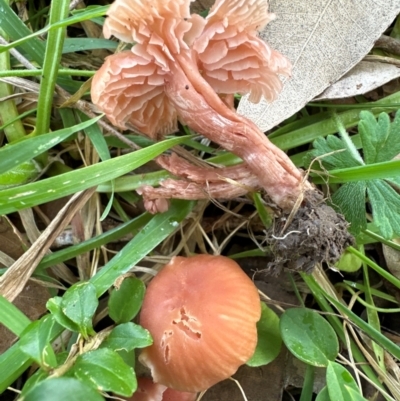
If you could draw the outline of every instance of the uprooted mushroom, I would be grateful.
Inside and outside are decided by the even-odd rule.
[[[274,146],[255,124],[235,112],[231,102],[233,94],[250,94],[250,101],[257,102],[263,97],[270,101],[275,99],[282,85],[279,75],[289,76],[291,69],[289,61],[257,36],[257,31],[275,17],[268,12],[266,0],[217,0],[206,18],[189,12],[190,0],[117,0],[111,5],[104,27],[104,34],[107,38],[112,35],[127,43],[134,43],[131,49],[108,57],[93,79],[92,100],[107,116],[113,124],[123,129],[133,128],[152,138],[158,139],[176,130],[178,120],[241,158],[245,162],[238,166],[222,168],[196,166],[176,155],[159,157],[158,162],[182,180],[165,179],[158,188],[147,186],[141,188],[146,207],[153,212],[165,210],[166,204],[161,200],[169,198],[197,199],[211,197],[232,198],[252,190],[263,189],[274,203],[286,213],[299,205],[311,214],[321,201],[321,197],[283,151]],[[326,230],[330,234],[317,261],[335,262],[350,238],[342,233],[347,224],[337,214]],[[285,247],[281,266],[294,267],[284,254],[290,254],[299,260],[305,256]],[[293,242],[295,247],[306,241],[316,242],[306,232],[303,237]],[[294,221],[294,226],[284,225],[287,230],[298,229],[298,222]],[[331,230],[339,225],[339,239]]]

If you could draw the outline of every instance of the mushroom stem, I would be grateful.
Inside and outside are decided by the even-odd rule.
[[[181,119],[191,128],[243,159],[250,169],[258,178],[260,183],[274,202],[284,210],[290,210],[303,192],[303,176],[286,154],[270,142],[268,138],[249,120],[231,110],[220,98],[200,74],[192,57],[188,57],[188,53],[182,53],[176,56],[177,63],[172,66],[166,85],[166,93],[170,101],[176,109]]]

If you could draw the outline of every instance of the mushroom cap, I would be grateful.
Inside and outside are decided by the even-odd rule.
[[[147,52],[153,55],[162,53],[171,60],[173,60],[172,53],[179,53],[181,48],[188,49],[188,45],[200,34],[205,23],[204,19],[197,15],[190,15],[190,4],[192,0],[115,0],[109,8],[103,30],[104,35],[107,39],[112,35],[125,42],[132,43],[145,44]]]
[[[141,377],[137,379],[138,385],[136,392],[129,398],[127,398],[127,401],[195,401],[196,397],[196,393],[179,392],[175,390],[170,389],[163,385],[154,383],[150,378]]]
[[[154,381],[179,391],[199,392],[230,376],[253,355],[257,341],[256,323],[260,318],[261,310],[258,292],[255,286],[236,262],[224,256],[198,255],[191,257],[174,257],[158,274],[150,283],[147,290],[140,315],[140,324],[151,332],[154,341],[153,345],[144,349],[138,359],[151,370]]]
[[[133,49],[137,54],[132,51],[126,51],[107,57],[105,62],[95,75],[92,82],[91,94],[93,103],[99,107],[113,124],[123,129],[127,129],[127,122],[153,139],[177,131],[177,113],[164,92],[164,77],[166,73],[162,68],[158,66],[152,57],[139,55],[141,51],[141,45],[136,45]]]
[[[263,97],[269,101],[273,101],[282,89],[282,83],[278,75],[290,76],[291,70],[291,63],[282,55],[273,49],[257,36],[257,31],[276,17],[268,12],[268,2],[264,0],[217,0],[211,9],[206,19],[207,23],[201,35],[195,40],[193,48],[198,53],[199,67],[205,80],[212,86],[217,93],[232,94],[237,93],[244,94],[250,93],[249,100],[256,103]]]

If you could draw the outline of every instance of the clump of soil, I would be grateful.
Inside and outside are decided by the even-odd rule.
[[[274,257],[273,261],[268,264],[268,269],[272,274],[277,275],[285,269],[307,272],[311,272],[317,263],[325,263],[331,265],[338,261],[345,249],[354,243],[354,239],[348,232],[349,225],[342,215],[338,214],[335,210],[324,202],[322,194],[315,191],[305,193],[305,199],[289,225],[285,228],[288,216],[278,219],[268,233],[267,241],[271,246]]]

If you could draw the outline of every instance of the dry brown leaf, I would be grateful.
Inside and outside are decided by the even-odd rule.
[[[0,250],[1,254],[0,261],[0,267],[7,267],[11,265],[15,259],[19,258],[23,254],[24,250],[23,245],[18,235],[14,232],[13,228],[8,221],[4,217],[0,217]]]
[[[238,111],[256,123],[262,131],[267,131],[292,115],[300,109],[309,101],[319,94],[353,67],[370,51],[376,41],[395,18],[400,11],[400,0],[366,0],[362,1],[348,0],[295,0],[291,1],[283,0],[270,0],[270,10],[275,13],[277,18],[269,24],[261,35],[266,41],[289,58],[293,64],[293,73],[291,78],[285,81],[283,90],[277,100],[270,104],[265,101],[255,104],[250,103],[245,96],[241,101]]]
[[[361,61],[338,81],[326,89],[321,95],[317,96],[314,100],[329,99],[340,99],[364,94],[377,88],[399,77],[400,77],[400,68],[390,64],[386,64],[378,62]]]
[[[0,277],[0,294],[12,302],[22,290],[42,258],[46,253],[55,239],[63,230],[75,214],[86,202],[95,190],[95,187],[84,192],[79,192],[73,196],[63,209],[61,209],[57,216],[32,245],[29,250],[24,253],[11,267],[9,267],[4,275]]]
[[[38,283],[31,281],[30,280],[18,296],[13,303],[19,309],[31,320],[35,320],[41,317],[46,311],[46,303],[50,296],[49,290]],[[10,347],[17,337],[3,325],[0,325],[0,354],[6,351]]]

